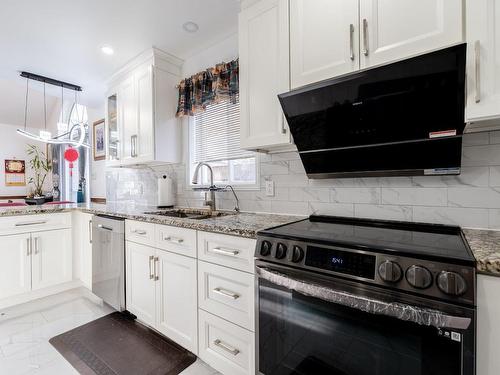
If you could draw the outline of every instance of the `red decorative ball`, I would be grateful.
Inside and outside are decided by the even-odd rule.
[[[64,153],[64,159],[71,163],[77,160],[79,156],[79,154],[77,150],[75,148],[69,147]]]

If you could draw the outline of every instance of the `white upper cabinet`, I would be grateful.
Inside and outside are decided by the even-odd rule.
[[[288,0],[262,0],[243,10],[239,16],[240,103],[241,117],[241,148],[255,150],[270,150],[285,147],[291,148],[291,138],[277,95],[289,91],[290,87],[289,66],[289,13]]]
[[[471,0],[466,2],[468,55],[467,82],[468,91],[467,104],[467,120],[473,122],[492,119],[500,117],[500,47],[499,43],[500,37],[500,0]],[[471,124],[474,129],[482,128],[488,131],[488,122],[484,124]]]
[[[360,67],[365,68],[390,62],[444,47],[463,41],[462,9],[464,4],[461,0],[360,0],[360,46],[361,54]]]
[[[177,163],[181,161],[181,148],[182,142],[180,122],[175,116],[178,91],[176,87],[180,80],[180,72],[182,61],[175,57],[153,48],[140,55],[115,74],[108,83],[109,87],[106,103],[106,125],[107,167],[146,164]]]
[[[359,69],[359,27],[358,2],[351,0],[290,0],[290,27],[291,87],[295,88],[353,71]]]

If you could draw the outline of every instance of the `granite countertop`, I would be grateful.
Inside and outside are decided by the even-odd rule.
[[[464,233],[477,261],[477,271],[480,273],[500,277],[500,231],[490,230],[464,229]]]
[[[230,215],[199,220],[184,218],[179,218],[148,214],[144,212],[160,211],[157,207],[140,206],[136,206],[128,204],[92,204],[80,204],[58,205],[13,207],[8,207],[0,208],[0,217],[22,215],[42,214],[62,212],[77,210],[87,213],[94,214],[108,215],[128,219],[148,222],[217,233],[226,234],[249,238],[256,238],[256,233],[260,230],[276,226],[303,219],[305,217],[299,216],[283,215],[259,213],[249,213],[241,212],[237,214],[231,212]]]
[[[76,210],[92,214],[102,214],[135,220],[175,226],[203,231],[232,235],[249,238],[256,238],[256,233],[260,230],[284,224],[302,219],[304,216],[298,216],[257,213],[241,213],[200,220],[185,218],[177,218],[148,214],[143,212],[159,211],[156,207],[138,206],[127,204],[92,204],[49,205],[44,206],[10,207],[0,208],[0,217],[7,216],[25,215],[62,212]],[[471,229],[464,229],[464,233],[477,261],[477,269],[479,273],[500,277],[500,231]]]

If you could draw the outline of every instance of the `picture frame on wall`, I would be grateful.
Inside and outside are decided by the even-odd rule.
[[[105,137],[105,119],[100,120],[93,123],[93,149],[94,161],[104,160],[106,158]]]

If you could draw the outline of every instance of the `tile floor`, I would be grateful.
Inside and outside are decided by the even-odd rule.
[[[27,303],[0,311],[0,374],[11,375],[25,375],[29,374],[44,375],[75,375],[79,373],[49,344],[48,340],[53,337],[103,316],[113,311],[110,307],[101,303],[86,290],[81,288]],[[184,371],[181,375],[214,375],[219,373],[198,359],[194,364]]]

